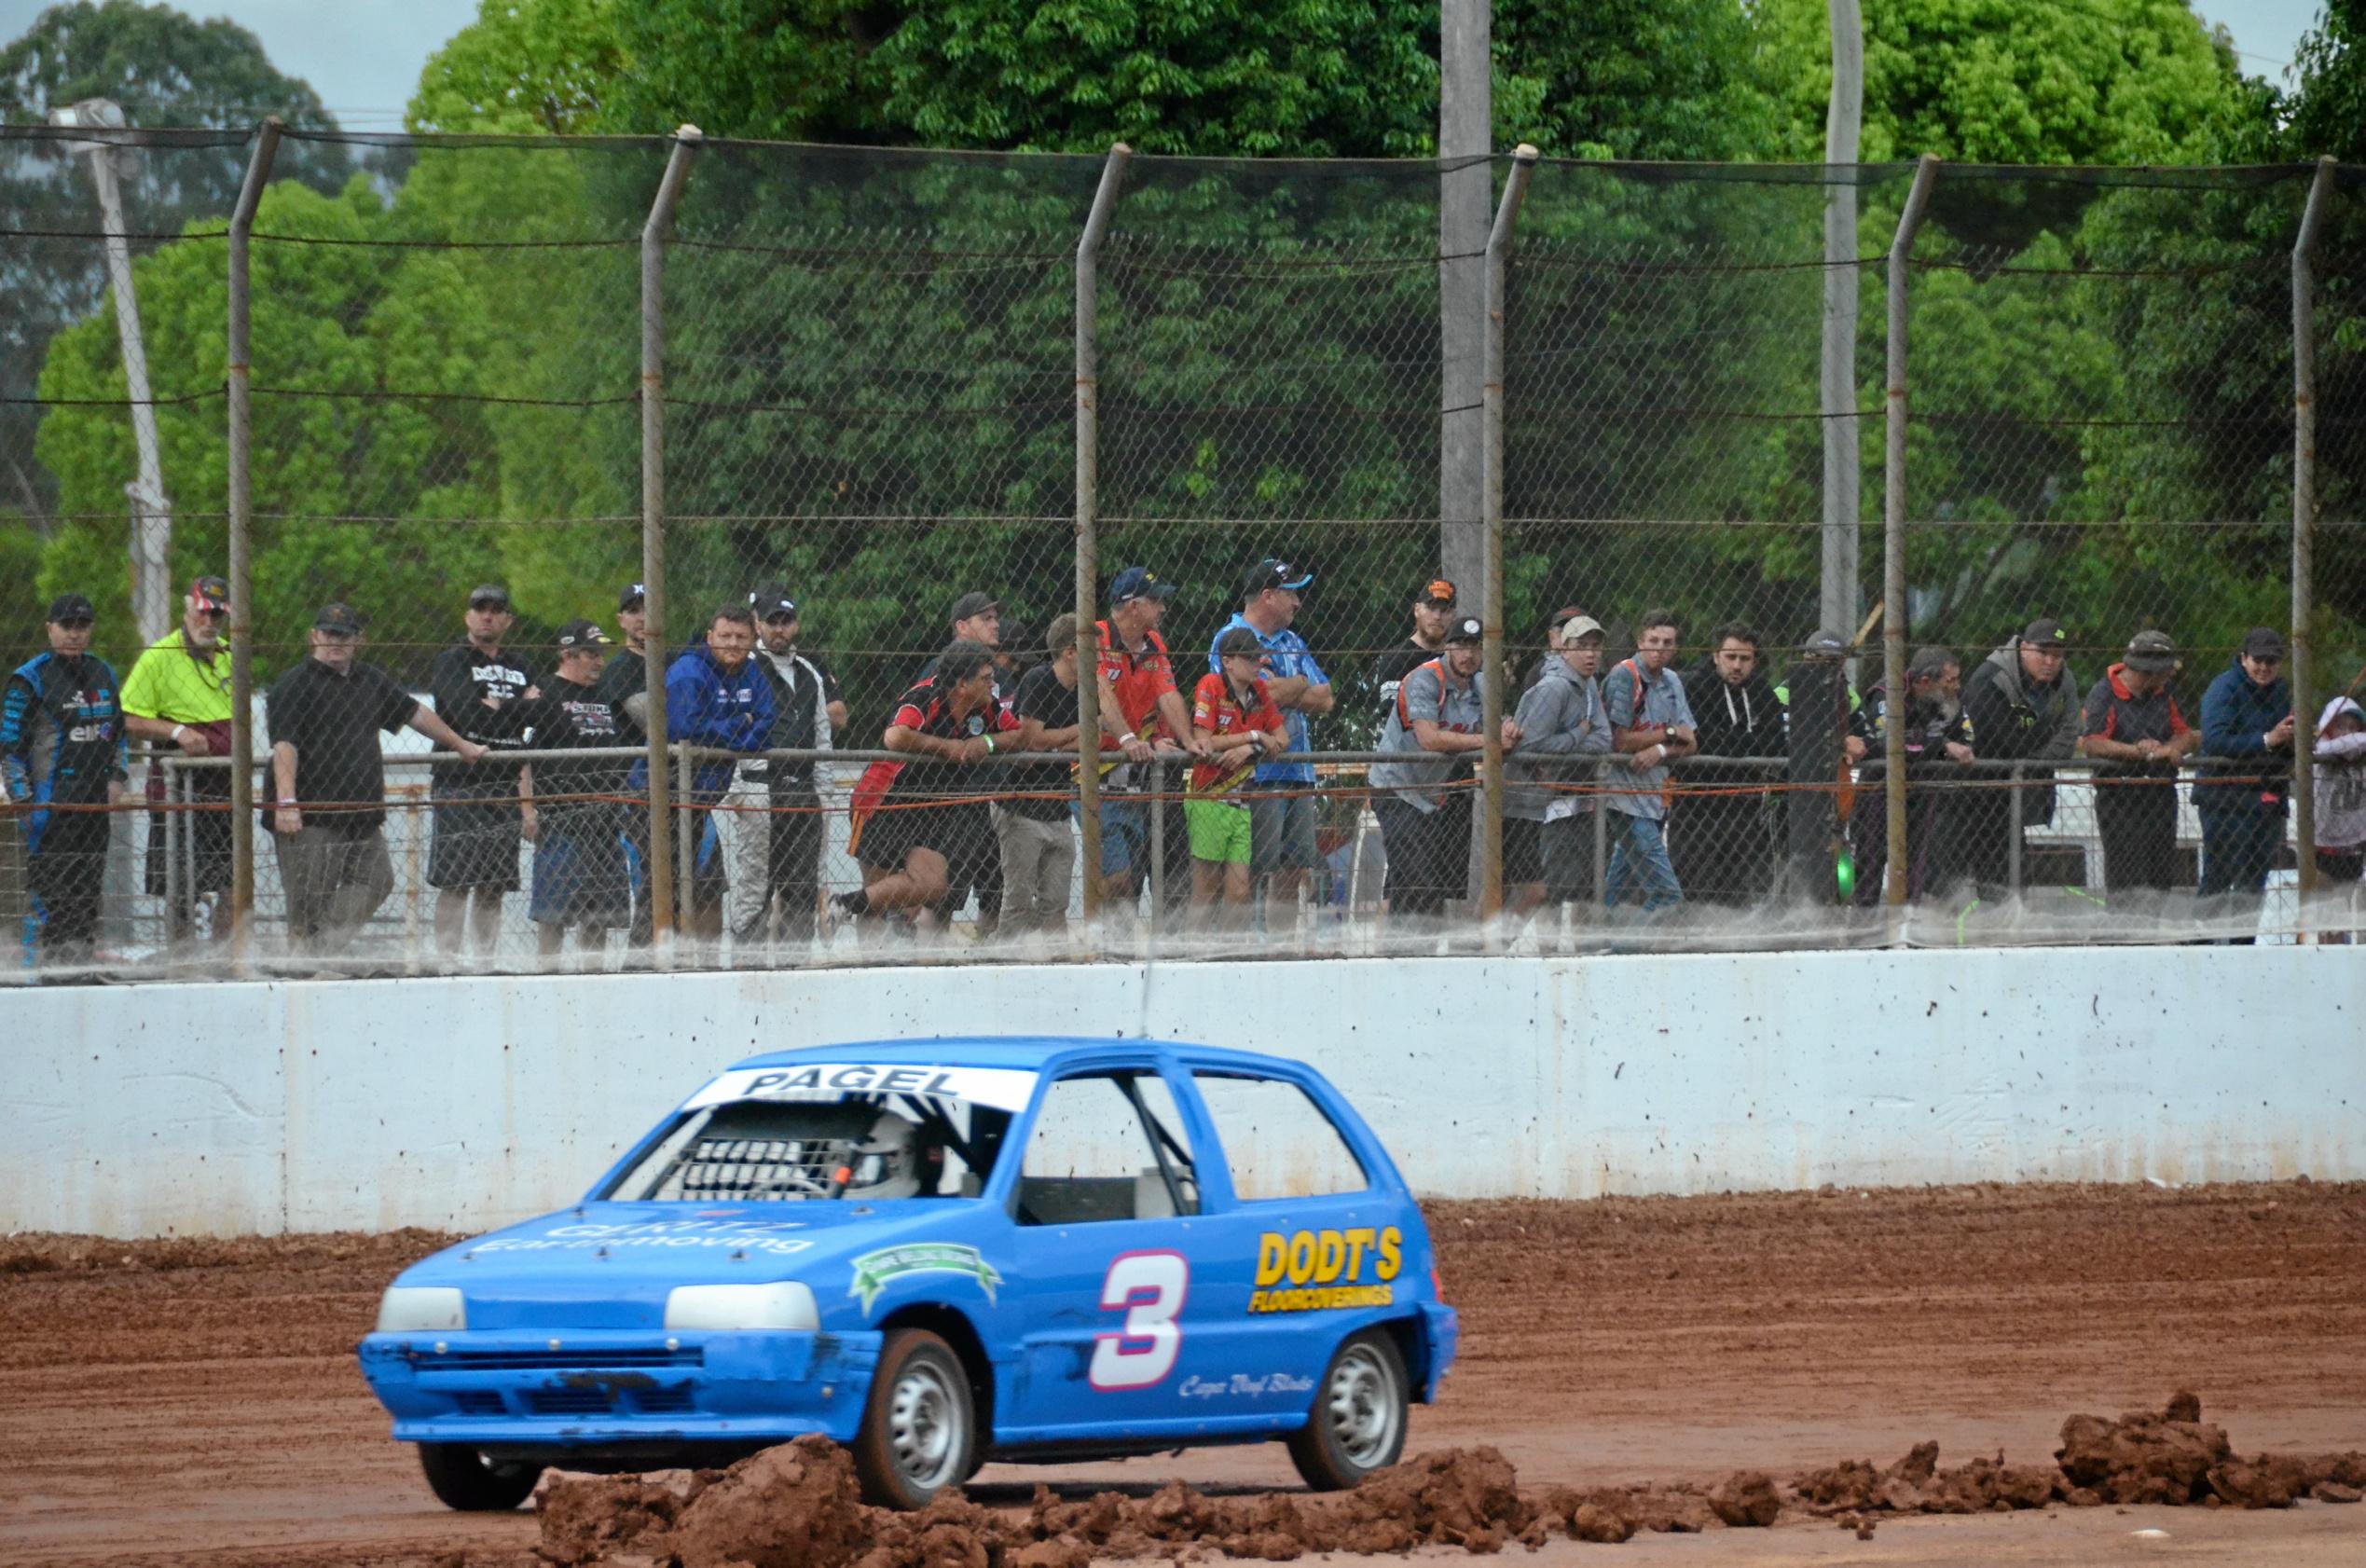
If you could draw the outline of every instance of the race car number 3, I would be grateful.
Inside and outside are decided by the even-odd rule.
[[[1124,1253],[1111,1260],[1099,1296],[1102,1310],[1125,1313],[1121,1328],[1098,1334],[1089,1369],[1090,1386],[1104,1391],[1140,1389],[1159,1382],[1173,1370],[1181,1351],[1182,1331],[1176,1320],[1184,1306],[1189,1286],[1189,1265],[1182,1256],[1170,1250]]]

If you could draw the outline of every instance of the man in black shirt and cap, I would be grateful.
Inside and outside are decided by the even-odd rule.
[[[386,812],[380,733],[410,727],[471,763],[485,756],[485,747],[464,737],[376,667],[355,662],[363,627],[353,609],[338,602],[320,611],[310,635],[311,655],[280,678],[266,699],[273,805],[264,818],[273,832],[293,942],[301,949],[328,954],[342,948],[392,890],[393,874],[381,832]]]
[[[525,770],[526,836],[535,844],[530,908],[542,956],[557,955],[568,927],[576,928],[579,947],[594,954],[603,947],[607,929],[628,923],[631,890],[626,875],[625,832],[631,809],[621,801],[632,758],[587,758],[534,764]],[[609,640],[589,619],[576,619],[561,628],[557,640],[557,670],[520,704],[520,722],[533,731],[534,750],[579,750],[625,747],[623,714],[602,693],[601,676]]]
[[[438,761],[432,769],[433,820],[427,881],[439,890],[433,917],[438,948],[456,953],[470,936],[477,952],[489,952],[495,943],[503,896],[517,889],[522,821],[520,777],[516,764]],[[437,712],[455,732],[493,751],[523,750],[526,739],[521,703],[535,679],[524,661],[503,648],[503,639],[515,619],[506,589],[485,584],[473,591],[468,600],[465,640],[438,653],[431,667],[430,687]]]

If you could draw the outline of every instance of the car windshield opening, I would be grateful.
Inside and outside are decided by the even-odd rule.
[[[834,1098],[805,1100],[755,1099],[729,1101],[687,1111],[598,1196],[611,1200],[731,1203],[829,1200],[883,1201],[888,1199],[976,1196],[988,1177],[1011,1119],[1005,1110],[934,1095],[847,1093]]]

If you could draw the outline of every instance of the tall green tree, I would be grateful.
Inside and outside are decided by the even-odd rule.
[[[541,132],[556,134],[594,134],[610,129],[607,108],[626,65],[617,27],[619,0],[483,0],[478,17],[429,58],[405,117],[412,132]]]
[[[302,131],[333,131],[337,128],[309,84],[277,71],[254,34],[227,20],[198,21],[168,6],[123,0],[78,0],[45,9],[23,34],[0,49],[0,124],[43,125],[50,110],[96,97],[116,101],[132,127],[251,129],[269,114]],[[12,307],[0,312],[0,399],[30,398],[50,338],[66,324],[88,319],[99,309],[107,280],[96,240],[0,240],[0,294]],[[142,235],[175,235],[191,220],[227,215],[248,161],[244,148],[226,141],[211,145],[157,145],[119,157],[129,227]],[[0,218],[10,227],[94,237],[102,227],[85,157],[64,142],[25,140],[0,144]],[[0,404],[0,497],[30,517],[47,517],[58,499],[54,480],[33,458],[33,432],[40,411],[13,401]],[[351,168],[341,146],[290,141],[278,158],[279,174],[334,191]],[[120,480],[108,512],[122,513]]]
[[[687,120],[716,135],[860,144],[1094,151],[1123,140],[1140,152],[1203,156],[1422,157],[1434,149],[1438,52],[1437,7],[1427,0],[1090,1],[1052,7],[1004,0],[849,4],[842,0],[487,0],[478,18],[431,61],[409,110],[414,130],[664,132]],[[1496,117],[1502,142],[1534,141],[1550,154],[1651,158],[1740,158],[1755,155],[1771,131],[1772,102],[1751,72],[1751,25],[1740,0],[1615,0],[1574,9],[1533,0],[1505,0],[1493,11]]]
[[[1864,7],[1864,111],[1862,156],[1867,163],[1914,158],[1928,152],[1961,163],[2105,165],[2205,162],[2217,136],[2251,112],[2228,37],[2201,21],[2185,0],[1866,0]],[[1821,160],[1831,66],[1826,0],[1763,0],[1755,8],[1766,74],[1778,98],[1777,137],[1766,156],[1807,161]]]

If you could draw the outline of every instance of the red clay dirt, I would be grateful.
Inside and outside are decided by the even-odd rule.
[[[1551,1511],[1546,1561],[1632,1530],[1752,1518],[1773,1492],[1783,1520],[1772,1531],[1717,1529],[1661,1561],[1809,1561],[1880,1522],[1880,1543],[1944,1540],[1946,1521],[1897,1520],[1908,1488],[1922,1506],[2008,1507],[2054,1475],[2107,1506],[2034,1514],[2055,1529],[2004,1539],[1963,1520],[1984,1561],[2050,1561],[2075,1531],[2136,1529],[2110,1497],[2175,1494],[2199,1506],[2303,1498],[2298,1509],[2200,1527],[2296,1564],[2366,1560],[2366,1509],[2325,1506],[2366,1482],[2355,1460],[2295,1458],[2366,1448],[2366,1187],[2297,1183],[2194,1189],[2025,1187],[1434,1206],[1447,1294],[1465,1313],[1464,1357],[1437,1407],[1418,1412],[1409,1452],[1493,1445],[1530,1506]],[[387,1278],[442,1238],[406,1234],[131,1244],[45,1236],[0,1239],[0,1561],[428,1566],[525,1561],[543,1540],[534,1515],[457,1516],[434,1505],[361,1382],[350,1354]],[[1203,1538],[1303,1549],[1302,1516],[1317,1506],[1266,1448],[1045,1471],[990,1467],[970,1492],[994,1520],[1044,1521],[1005,1554],[974,1559],[959,1519],[897,1523],[897,1561],[940,1568],[1073,1568],[1109,1550],[1128,1509],[1181,1509]],[[2178,1386],[2197,1390],[2205,1407],[2089,1427],[2064,1415],[2152,1406]],[[1479,1525],[1518,1545],[1517,1510]],[[1881,1469],[1854,1458],[1927,1441]],[[1152,1557],[1178,1543],[1143,1529]],[[1981,1456],[1943,1469],[1938,1453]]]

